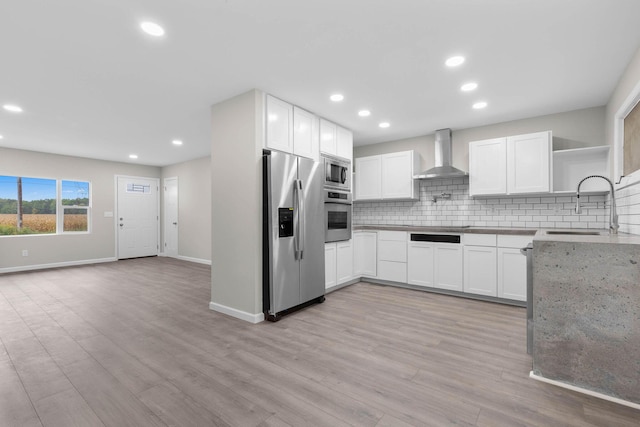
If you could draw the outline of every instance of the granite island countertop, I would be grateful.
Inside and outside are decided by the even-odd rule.
[[[353,231],[403,231],[415,233],[431,233],[482,234],[518,235],[533,236],[537,233],[538,229],[530,228],[489,227],[485,227],[445,226],[423,226],[401,225],[353,225]]]
[[[606,229],[539,229],[534,237],[534,241],[548,241],[565,242],[588,243],[632,244],[640,246],[640,236],[624,233],[612,234]],[[576,234],[560,234],[564,232],[571,233],[591,232],[598,233],[594,235],[584,234],[586,235]]]
[[[608,230],[597,230],[597,235],[548,234],[548,230],[540,230],[533,239],[533,320],[534,324],[533,347],[533,377],[600,394],[604,398],[617,398],[640,409],[640,305],[640,236],[624,234],[609,235]]]

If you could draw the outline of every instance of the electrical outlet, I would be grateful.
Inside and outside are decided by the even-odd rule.
[[[24,249],[23,251],[22,249],[22,255],[23,257],[27,257],[29,255],[28,250]]]

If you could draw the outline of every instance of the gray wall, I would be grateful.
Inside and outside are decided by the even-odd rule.
[[[467,129],[453,130],[453,166],[468,172],[468,143],[472,141],[549,130],[553,130],[553,144],[554,150],[607,145],[605,134],[605,107],[591,108],[507,122]],[[433,167],[434,163],[434,134],[365,146],[358,146],[354,148],[354,158],[407,150],[415,150],[421,154],[421,170]]]
[[[250,315],[259,315],[262,311],[262,260],[261,233],[262,229],[261,158],[263,138],[263,93],[253,90],[212,106],[212,142],[211,159],[212,205],[212,272],[211,303],[218,307],[211,307],[218,310],[226,308]]]
[[[55,263],[63,263],[99,260],[115,257],[116,243],[114,223],[115,217],[115,175],[123,175],[160,178],[160,168],[126,163],[104,161],[4,148],[0,148],[0,170],[3,175],[9,175],[90,181],[92,197],[92,232],[88,234],[77,234],[21,236],[0,237],[0,268],[18,268]],[[105,218],[103,214],[108,211],[114,212],[114,217]],[[22,249],[28,249],[29,257],[22,257]]]
[[[178,177],[178,215],[179,229],[178,256],[205,261],[211,261],[211,158],[207,156],[202,158],[168,166],[162,168],[162,178]]]

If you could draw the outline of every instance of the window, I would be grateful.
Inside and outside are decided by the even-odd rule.
[[[83,181],[70,181],[27,177],[5,176],[0,175],[0,235],[53,234],[71,232],[90,232],[90,183]]]
[[[80,181],[67,181],[63,180],[61,183],[61,194],[62,228],[63,232],[85,232],[89,231],[89,183]]]
[[[629,175],[638,170],[640,170],[640,103],[638,103],[624,119],[624,129],[623,153],[624,157],[623,164],[623,171],[624,175]]]

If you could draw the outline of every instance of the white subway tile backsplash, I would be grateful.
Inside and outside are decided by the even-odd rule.
[[[564,196],[524,197],[509,197],[478,199],[471,198],[468,194],[468,178],[457,178],[452,180],[440,181],[420,181],[420,201],[396,202],[354,202],[353,217],[354,224],[388,224],[426,226],[444,226],[459,225],[498,227],[565,228],[607,228],[609,219],[608,196],[588,196],[581,199],[584,214],[577,215],[573,212],[576,197]],[[640,195],[628,190],[624,200],[629,202],[632,195],[635,203],[623,203],[618,196],[620,210],[633,207],[635,216],[625,215],[632,223],[625,223],[625,230],[640,229]],[[433,196],[440,194],[444,191],[452,194],[451,199],[440,199],[435,203],[431,201]]]

